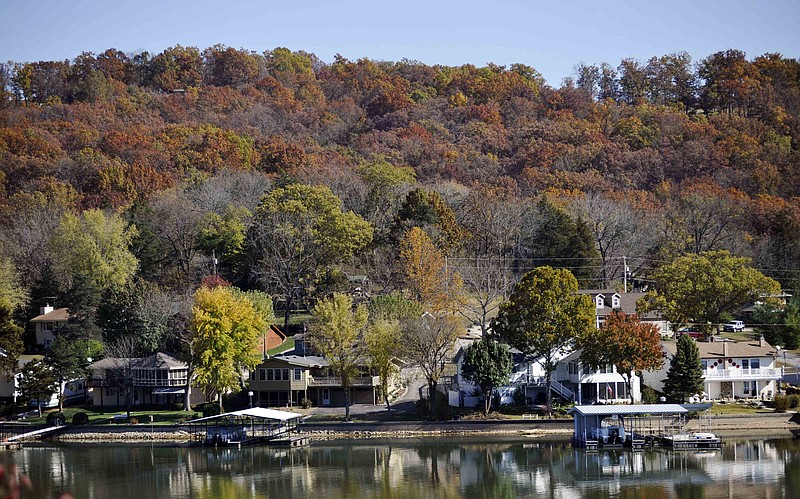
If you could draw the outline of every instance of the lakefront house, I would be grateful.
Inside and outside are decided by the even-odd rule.
[[[696,394],[711,400],[726,400],[742,398],[771,399],[777,392],[777,388],[781,375],[781,369],[774,365],[779,351],[764,340],[763,336],[755,340],[735,342],[727,341],[697,342],[704,380],[704,394]],[[664,366],[658,371],[643,373],[644,383],[658,391],[662,390],[666,375],[677,350],[676,342],[662,342],[666,355]]]

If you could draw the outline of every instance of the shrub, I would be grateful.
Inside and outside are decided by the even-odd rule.
[[[134,417],[132,417],[129,419],[129,423],[134,425],[139,424],[139,422],[138,418]]]
[[[300,402],[300,406],[304,409],[308,409],[312,407],[312,405],[313,405],[311,400],[307,398],[303,398]]]
[[[204,417],[215,416],[221,414],[221,409],[218,403],[205,403],[200,408]]]
[[[776,412],[784,412],[788,409],[789,405],[789,397],[779,395],[774,397],[773,402],[774,407]]]
[[[46,420],[47,424],[50,425],[59,426],[64,424],[66,420],[65,415],[61,412],[52,412],[47,415]]]
[[[79,425],[86,424],[89,420],[88,415],[84,412],[79,412],[74,414],[72,420],[72,424]]]
[[[527,407],[527,403],[525,390],[521,386],[514,391],[512,399],[515,406],[522,407],[524,406]]]
[[[659,394],[651,387],[643,384],[642,389],[642,403],[647,404],[655,404],[659,403]]]
[[[792,409],[797,408],[800,406],[800,395],[795,394],[787,396],[789,402],[788,407]]]

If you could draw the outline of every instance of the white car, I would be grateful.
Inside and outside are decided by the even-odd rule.
[[[736,321],[731,321],[723,325],[723,330],[726,332],[740,332],[744,330],[745,326],[743,321],[735,320]]]

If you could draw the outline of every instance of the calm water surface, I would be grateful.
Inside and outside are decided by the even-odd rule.
[[[673,452],[661,450],[643,452],[607,451],[592,454],[573,449],[566,443],[431,438],[422,440],[397,439],[318,443],[306,448],[281,450],[261,447],[240,449],[172,448],[144,446],[42,446],[0,452],[0,461],[17,463],[32,479],[36,487],[33,497],[50,498],[67,489],[78,498],[302,498],[452,498],[457,497],[500,498],[523,497],[568,498],[800,498],[800,441],[795,439],[729,440],[721,451],[701,452]]]

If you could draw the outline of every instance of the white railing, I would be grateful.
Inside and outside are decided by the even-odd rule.
[[[559,382],[551,379],[551,389],[566,400],[571,401],[575,400],[575,395],[573,391],[565,386]]]
[[[308,376],[308,386],[320,386],[337,387],[341,386],[341,377],[318,377]],[[350,386],[379,386],[379,377],[375,376],[373,377],[358,377],[350,379]]]
[[[711,369],[703,371],[704,378],[708,380],[742,379],[776,379],[781,377],[783,371],[779,368],[746,368],[741,369]]]

